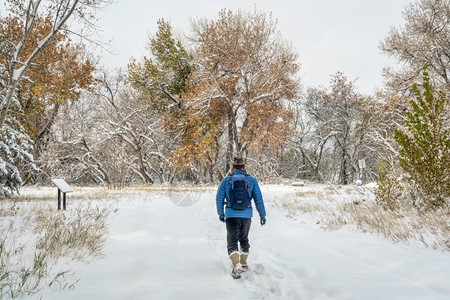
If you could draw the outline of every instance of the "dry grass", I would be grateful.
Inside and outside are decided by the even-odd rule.
[[[73,200],[116,200],[125,197],[129,198],[130,195],[142,196],[153,193],[182,192],[194,191],[198,192],[216,190],[217,186],[206,185],[202,186],[182,185],[177,186],[165,185],[142,185],[138,186],[126,187],[118,189],[112,189],[105,187],[73,187],[74,191],[75,192],[66,194],[68,203]],[[57,201],[57,191],[56,187],[26,187],[21,190],[20,196],[16,194],[9,198],[11,200],[15,202],[44,201]]]
[[[420,213],[413,207],[404,207],[400,210],[395,211],[387,210],[375,202],[373,196],[369,190],[358,189],[351,186],[319,189],[308,189],[294,193],[288,197],[269,199],[268,204],[272,207],[285,211],[289,217],[297,217],[301,215],[310,217],[325,230],[337,230],[343,227],[355,228],[359,231],[372,233],[399,242],[419,243],[425,246],[446,251],[450,251],[450,213],[444,210],[435,212]]]
[[[36,249],[45,251],[50,254],[53,259],[57,259],[60,257],[65,256],[72,260],[81,260],[86,257],[98,255],[101,251],[107,236],[107,218],[111,210],[105,207],[93,206],[89,201],[86,206],[79,206],[67,217],[65,212],[51,211],[41,209],[28,217],[30,222],[35,224],[33,231],[38,238],[36,245]]]
[[[66,266],[76,260],[87,260],[100,254],[108,234],[108,221],[111,214],[114,210],[111,205],[106,206],[94,205],[90,202],[80,202],[66,211],[57,211],[50,202],[20,203],[15,201],[3,200],[0,205],[0,297],[15,298],[35,294],[47,286],[55,288],[71,288],[77,281],[76,275]],[[62,264],[64,269],[60,270]]]
[[[426,247],[431,247],[448,251],[450,250],[450,214],[443,211],[420,213],[414,208],[405,208],[396,211],[386,210],[374,203],[370,202],[363,205],[348,205],[347,209],[349,212],[349,222],[356,225],[358,229],[364,232],[370,232],[378,234],[395,241],[417,241],[421,243]]]

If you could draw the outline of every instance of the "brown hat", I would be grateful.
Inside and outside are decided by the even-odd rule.
[[[233,161],[233,168],[238,169],[243,169],[245,168],[245,164],[243,159],[239,157],[235,157]]]

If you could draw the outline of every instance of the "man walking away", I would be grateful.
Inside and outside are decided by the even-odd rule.
[[[257,180],[245,172],[245,165],[242,158],[234,158],[233,163],[233,171],[222,180],[218,188],[216,199],[217,212],[219,216],[219,220],[226,223],[227,233],[227,247],[228,253],[233,265],[232,274],[233,278],[240,278],[239,271],[248,269],[247,261],[250,246],[248,236],[250,228],[253,212],[251,200],[253,199],[255,204],[256,209],[259,213],[261,226],[266,224],[266,214],[262,196]],[[240,247],[239,251],[238,243]]]

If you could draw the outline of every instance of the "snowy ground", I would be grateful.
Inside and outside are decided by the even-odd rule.
[[[448,252],[386,240],[373,235],[346,230],[324,231],[312,219],[290,218],[280,211],[272,208],[267,204],[282,197],[290,197],[294,191],[304,187],[278,186],[263,186],[262,190],[266,202],[267,224],[261,227],[258,218],[254,218],[250,233],[251,253],[248,260],[250,268],[239,280],[232,279],[230,275],[230,263],[226,253],[225,228],[216,215],[214,190],[199,192],[137,194],[120,200],[118,214],[113,217],[110,224],[110,236],[103,251],[104,257],[95,260],[88,264],[80,262],[71,267],[80,279],[73,289],[51,291],[47,289],[29,298],[56,299],[409,299],[450,299],[450,256]]]

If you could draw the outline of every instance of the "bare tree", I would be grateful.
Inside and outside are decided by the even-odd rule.
[[[171,141],[164,136],[159,115],[154,113],[151,103],[125,84],[123,75],[119,72],[116,76],[104,71],[99,74],[97,87],[93,93],[86,93],[81,101],[72,103],[69,109],[63,112],[64,116],[60,118],[55,131],[49,148],[41,159],[45,172],[53,174],[64,174],[74,182],[103,184],[114,187],[137,183],[171,182],[175,176],[175,172],[170,163],[169,156]]]
[[[311,88],[307,90],[303,107],[303,116],[304,120],[297,129],[298,134],[295,140],[294,147],[301,155],[313,171],[314,177],[321,181],[332,181],[344,184],[351,183],[358,171],[357,160],[369,154],[367,137],[373,117],[369,109],[373,105],[370,98],[364,97],[355,91],[354,83],[348,81],[345,75],[339,72],[331,78],[330,89],[318,88]]]
[[[324,170],[327,174],[326,168],[322,166],[324,158],[328,155],[331,150],[331,140],[336,133],[331,125],[331,117],[329,114],[330,110],[324,103],[327,96],[327,91],[319,88],[309,88],[306,93],[304,105],[301,107],[304,120],[301,127],[297,129],[298,134],[296,138],[295,149],[300,152],[305,161],[313,171],[313,177],[321,182],[325,181]]]
[[[99,135],[99,125],[96,121],[97,109],[98,108],[94,100],[85,93],[80,101],[70,103],[68,107],[60,111],[50,140],[46,149],[37,160],[42,172],[39,173],[39,181],[43,182],[54,176],[58,176],[79,184],[104,184],[113,187],[122,186],[127,183],[128,179],[126,170],[127,158],[120,149],[112,147],[104,137]]]
[[[153,183],[157,180],[159,183],[170,182],[175,178],[175,172],[170,160],[170,152],[173,142],[164,135],[163,121],[160,114],[153,107],[153,102],[148,98],[137,92],[122,82],[122,76],[114,79],[104,74],[101,81],[101,88],[97,93],[99,108],[99,112],[97,121],[102,125],[100,134],[112,142],[121,144],[127,151],[130,156],[134,158],[132,171],[141,178],[142,182],[147,183]]]
[[[397,59],[404,67],[396,71],[391,68],[384,69],[384,75],[388,80],[387,87],[395,91],[410,91],[413,83],[420,81],[421,71],[424,65],[428,65],[431,78],[436,81],[437,87],[449,91],[450,89],[450,0],[419,0],[408,5],[403,13],[406,23],[404,27],[396,28],[392,28],[388,36],[380,43],[379,48],[385,53]]]

